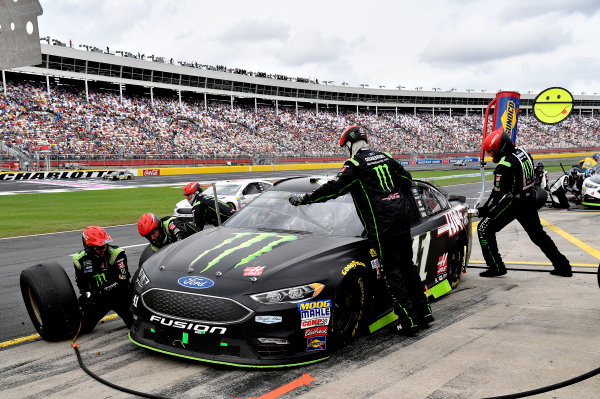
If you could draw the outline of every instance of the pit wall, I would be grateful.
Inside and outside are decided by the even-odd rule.
[[[192,174],[202,174],[225,173],[282,171],[316,169],[339,169],[344,164],[341,162],[335,163],[315,163],[293,164],[261,165],[229,166],[176,167],[164,168],[158,167],[154,168],[132,169],[75,170],[69,171],[16,171],[0,173],[0,181],[9,181],[43,179],[67,179],[90,178],[100,178],[116,170],[128,170],[135,176],[181,175]],[[452,164],[463,160],[472,164],[478,162],[478,158],[472,157],[448,158],[416,160],[397,160],[403,165],[436,165]],[[557,153],[547,153],[533,154],[535,161],[550,159],[564,159],[568,158],[581,159],[592,156],[592,152],[587,152]],[[485,160],[489,166],[492,160],[486,156]]]

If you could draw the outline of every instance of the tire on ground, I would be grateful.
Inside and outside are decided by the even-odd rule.
[[[37,331],[45,341],[57,341],[72,338],[77,332],[81,316],[75,292],[68,276],[64,269],[57,262],[48,262],[29,267],[21,272],[20,279],[20,285],[23,299],[32,322]]]
[[[334,350],[348,345],[361,331],[366,318],[367,304],[367,290],[366,275],[363,273],[349,273],[342,281],[332,302],[329,346]]]

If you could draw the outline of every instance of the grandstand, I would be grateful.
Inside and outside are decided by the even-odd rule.
[[[39,157],[52,159],[61,167],[77,163],[92,165],[123,165],[122,160],[136,160],[140,163],[259,163],[272,161],[341,160],[345,155],[337,145],[339,131],[351,124],[362,124],[372,130],[372,146],[388,150],[398,157],[422,157],[430,155],[478,153],[485,109],[496,94],[484,93],[436,92],[375,89],[323,85],[300,78],[292,79],[279,75],[245,74],[240,70],[215,69],[144,60],[137,58],[42,44],[42,63],[36,66],[17,68],[3,73],[3,86],[0,92],[0,154],[5,164],[16,161],[35,164]],[[519,145],[531,150],[560,150],[598,148],[600,144],[598,108],[600,101],[596,96],[574,96],[574,114],[559,125],[543,125],[529,114],[536,94],[522,94],[519,121]]]

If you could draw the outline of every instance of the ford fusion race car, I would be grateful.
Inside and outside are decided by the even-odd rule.
[[[600,207],[600,163],[588,171],[590,175],[584,181],[582,187],[582,205],[589,207]]]
[[[266,367],[306,364],[326,359],[332,351],[349,343],[357,334],[374,332],[397,320],[386,292],[377,250],[366,240],[350,194],[324,203],[293,207],[287,200],[291,193],[306,193],[314,190],[325,181],[319,178],[292,178],[278,182],[216,229],[195,234],[182,241],[167,246],[145,260],[132,280],[133,290],[132,308],[134,321],[129,334],[131,341],[142,347],[185,358],[237,366]],[[415,182],[412,189],[411,210],[414,260],[427,287],[427,294],[437,298],[456,287],[467,265],[471,246],[471,229],[464,197],[449,198],[429,183]]]
[[[262,193],[272,185],[270,182],[261,180],[231,180],[231,181],[216,182],[217,197],[220,201],[226,203],[233,208],[237,210]],[[183,199],[175,205],[174,216],[187,218],[191,218],[191,206],[187,199]],[[213,196],[212,186],[208,185],[202,185],[203,190],[207,190],[206,192],[208,196]]]

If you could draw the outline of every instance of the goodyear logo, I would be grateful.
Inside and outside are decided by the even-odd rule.
[[[377,257],[377,251],[376,253],[375,249],[371,248],[370,251],[371,258],[372,257]]]
[[[346,265],[342,271],[342,274],[345,275],[351,270],[357,268],[355,267],[360,266],[365,267],[365,264],[361,262],[354,260],[347,265]]]
[[[331,307],[331,301],[332,300],[328,299],[326,300],[314,301],[302,303],[298,303],[298,309],[299,311],[308,310],[314,309],[327,308]]]

